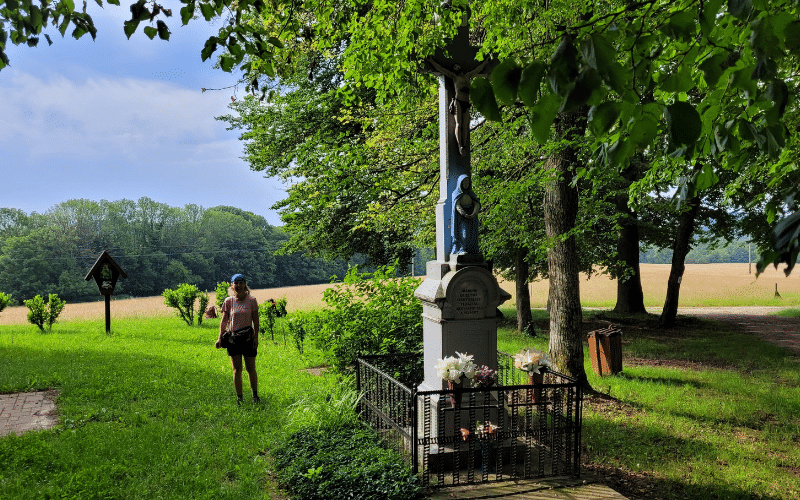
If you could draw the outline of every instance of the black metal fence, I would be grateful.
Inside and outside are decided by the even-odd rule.
[[[421,366],[421,355],[366,356],[357,361],[357,384],[361,397],[358,408],[362,418],[390,444],[403,453],[410,467],[420,476],[425,486],[445,486],[483,482],[563,476],[579,476],[582,417],[582,391],[576,380],[556,372],[545,372],[542,382],[533,385],[526,372],[515,369],[511,355],[498,352],[498,384],[488,388],[470,388],[435,391],[418,391],[415,382],[411,388],[397,380],[398,376],[410,381],[420,377],[409,376],[407,366]]]

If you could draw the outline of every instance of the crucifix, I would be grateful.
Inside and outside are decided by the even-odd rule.
[[[482,61],[475,59],[480,49],[469,44],[469,17],[467,8],[456,36],[443,48],[424,60],[424,70],[439,76],[440,168],[440,194],[436,207],[436,260],[428,262],[426,278],[414,293],[423,302],[423,326],[424,380],[419,390],[442,390],[446,385],[438,376],[435,366],[438,360],[458,352],[473,355],[475,364],[497,368],[497,307],[511,296],[500,288],[478,245],[478,217],[481,202],[472,190],[470,156],[470,115],[469,90],[473,77],[488,74],[497,62],[488,56]]]
[[[487,56],[482,62],[475,59],[480,49],[469,44],[469,14],[466,10],[456,36],[443,48],[437,48],[434,54],[424,60],[424,70],[439,76],[440,170],[440,194],[436,210],[436,261],[448,261],[451,254],[469,254],[477,257],[477,214],[480,208],[479,202],[468,211],[463,210],[461,205],[453,206],[453,193],[459,189],[469,191],[468,201],[478,201],[471,191],[470,138],[470,107],[469,94],[471,82],[474,77],[488,74],[498,62]],[[475,220],[467,223],[475,227],[462,231],[475,237],[467,247],[459,241],[454,245],[454,231],[458,229],[453,218],[460,216]],[[462,187],[465,175],[469,186]]]

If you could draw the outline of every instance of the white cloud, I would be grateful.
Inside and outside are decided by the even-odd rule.
[[[40,212],[74,197],[98,200],[137,199],[143,196],[174,206],[192,203],[208,207],[225,203],[266,216],[272,224],[280,221],[268,207],[285,195],[280,181],[264,179],[261,173],[251,172],[244,161],[237,131],[225,131],[226,123],[217,121],[213,117],[230,113],[228,106],[237,77],[212,68],[213,61],[201,62],[199,53],[206,38],[218,29],[199,19],[181,28],[178,0],[161,2],[174,10],[168,23],[173,33],[169,42],[147,39],[140,31],[127,41],[120,22],[129,16],[129,9],[111,6],[91,12],[99,31],[97,40],[54,37],[54,44],[34,48],[9,46],[12,65],[0,72],[0,170],[3,175],[0,190],[0,206]],[[201,87],[226,89],[202,93]]]
[[[0,139],[0,145],[10,146],[28,144],[28,151],[32,158],[51,155],[80,157],[124,155],[129,158],[141,157],[149,150],[218,139],[225,127],[213,118],[226,110],[220,97],[186,89],[170,83],[139,79],[89,79],[79,83],[58,76],[47,80],[12,71],[10,85],[0,85],[0,93],[4,98],[0,105],[0,125],[4,131]]]

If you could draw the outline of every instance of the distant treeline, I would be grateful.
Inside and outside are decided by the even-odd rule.
[[[173,207],[145,198],[137,200],[106,201],[72,200],[57,205],[41,215],[10,208],[0,208],[0,291],[11,294],[17,302],[41,294],[55,293],[69,301],[99,299],[96,283],[85,281],[84,277],[102,251],[107,250],[129,277],[118,283],[115,295],[146,296],[159,295],[165,289],[184,283],[197,285],[201,290],[213,291],[218,282],[229,280],[233,273],[243,273],[252,287],[263,288],[313,284],[329,282],[332,275],[343,277],[347,271],[347,262],[316,259],[304,254],[276,255],[288,237],[281,228],[270,226],[263,217],[234,207],[220,206],[207,209],[196,205]]]
[[[740,263],[757,262],[759,257],[759,251],[754,244],[750,255],[747,241],[738,241],[727,244],[712,246],[707,244],[697,243],[690,251],[687,255],[685,262],[687,264],[730,263]],[[670,264],[672,257],[672,250],[664,250],[651,249],[640,254],[640,263],[651,264]]]

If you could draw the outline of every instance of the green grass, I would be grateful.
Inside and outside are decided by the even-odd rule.
[[[271,452],[291,430],[339,417],[314,408],[331,409],[322,401],[341,384],[332,376],[314,377],[301,369],[325,363],[310,346],[303,357],[277,333],[278,346],[262,340],[258,361],[261,405],[235,406],[229,361],[224,351],[213,349],[219,320],[209,320],[201,327],[188,327],[176,317],[114,321],[112,335],[105,335],[102,321],[57,323],[51,333],[42,334],[32,325],[0,326],[0,393],[58,388],[61,424],[56,429],[0,438],[0,498],[237,498],[283,498],[270,474]],[[585,367],[594,388],[612,396],[613,400],[590,399],[584,404],[583,437],[585,464],[609,477],[620,477],[629,482],[614,484],[622,493],[640,498],[762,498],[787,499],[800,498],[800,360],[784,350],[715,323],[680,317],[678,328],[660,331],[657,316],[627,317],[600,312],[586,312],[587,331],[613,321],[623,329],[624,372],[617,376],[601,378],[593,375],[587,349]],[[513,353],[526,345],[547,350],[545,311],[533,311],[539,337],[529,339],[514,331],[513,310],[505,309],[507,319],[498,332],[498,348]],[[341,404],[349,407],[352,402],[342,395]]]
[[[236,498],[277,498],[275,485],[267,475],[267,450],[283,436],[287,409],[298,399],[320,397],[337,384],[333,376],[315,377],[299,370],[321,362],[312,355],[301,357],[294,348],[262,341],[257,360],[262,405],[252,406],[247,388],[244,406],[236,407],[229,360],[224,350],[213,349],[219,320],[192,328],[175,319],[161,318],[112,323],[113,335],[106,336],[102,322],[71,322],[55,325],[51,334],[40,334],[34,326],[0,326],[0,393],[59,388],[58,407],[62,424],[56,429],[0,438],[0,498]]]
[[[800,317],[800,308],[794,308],[792,309],[786,309],[778,312],[776,315],[786,317]]]
[[[782,298],[776,298],[771,295],[760,297],[748,295],[741,296],[733,294],[721,296],[716,295],[681,297],[680,307],[749,307],[754,306],[777,307],[796,307],[800,302],[800,293],[790,292],[781,292]],[[582,307],[613,309],[617,303],[614,297],[599,299],[581,299]],[[645,307],[663,308],[664,303],[664,297],[646,296],[644,300]]]
[[[678,327],[665,331],[658,328],[658,317],[654,315],[633,318],[604,313],[584,313],[588,329],[600,328],[610,320],[623,330],[623,373],[603,378],[594,375],[586,346],[585,368],[594,389],[613,396],[613,400],[591,399],[584,405],[583,436],[585,464],[603,473],[623,477],[629,483],[618,483],[624,493],[644,498],[685,498],[708,499],[761,498],[792,499],[800,497],[800,358],[750,335],[735,332],[721,323],[680,317]],[[531,339],[520,336],[508,322],[498,333],[498,348],[513,353],[527,345],[547,349],[547,335]],[[537,326],[547,325],[547,317],[543,313],[534,316]]]

